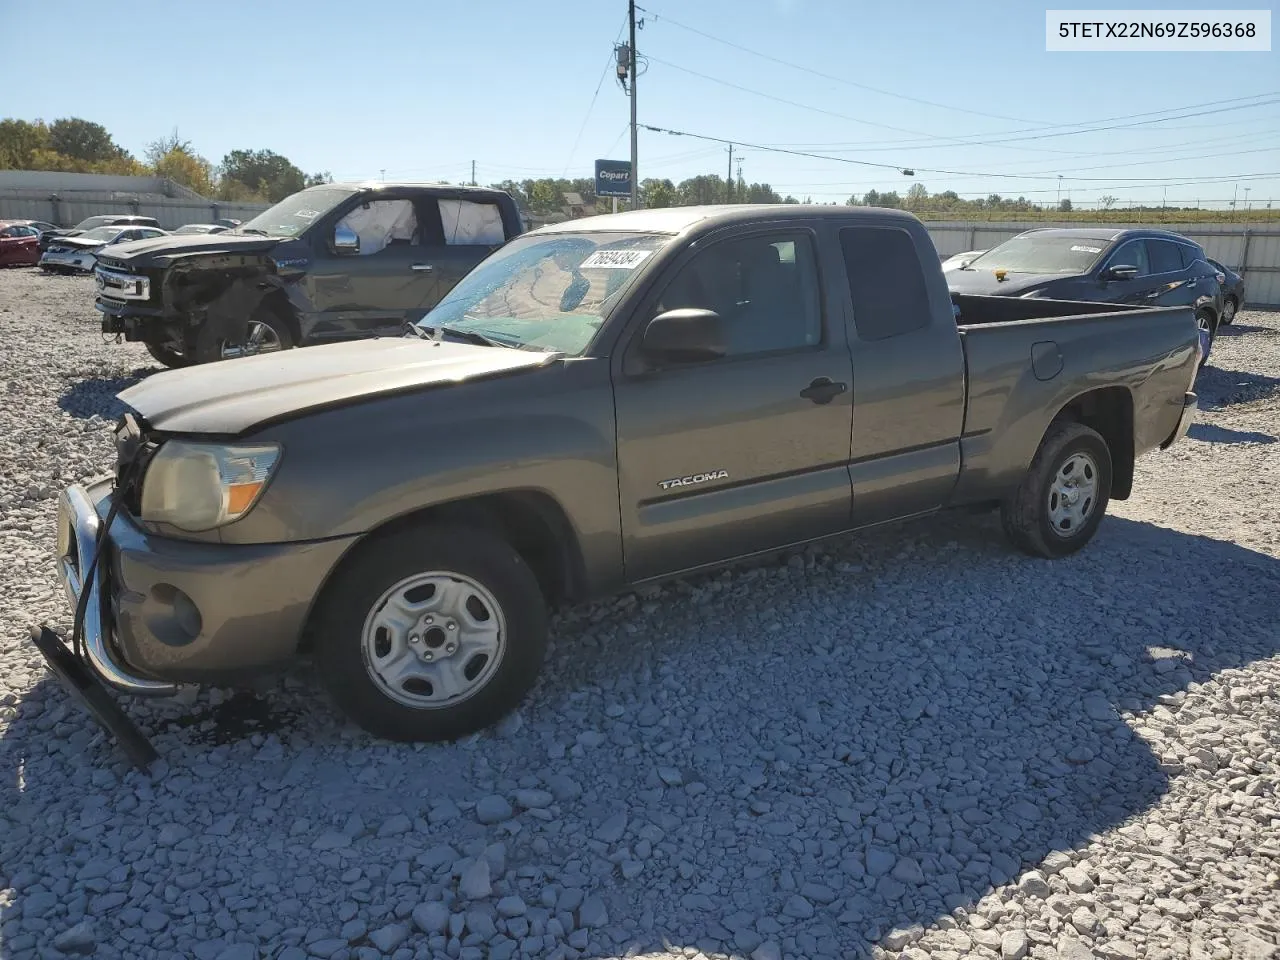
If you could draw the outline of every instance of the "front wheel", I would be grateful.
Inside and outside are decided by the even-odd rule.
[[[547,607],[535,576],[518,552],[497,535],[481,529],[413,527],[370,545],[327,587],[316,612],[315,660],[319,675],[337,705],[360,726],[377,736],[398,741],[435,741],[455,739],[495,723],[520,702],[541,669],[547,643]]]
[[[151,357],[166,367],[175,369],[189,366],[196,362],[190,355],[177,349],[171,343],[160,344],[148,342],[145,345]]]
[[[268,308],[260,307],[252,316],[246,325],[243,341],[234,341],[215,335],[207,323],[200,331],[197,337],[196,353],[198,362],[204,363],[274,352],[290,349],[296,345],[288,322]]]
[[[1232,298],[1228,298],[1224,304],[1223,311],[1220,322],[1221,325],[1232,325],[1238,309],[1236,301]]]
[[[1100,434],[1083,424],[1064,422],[1050,427],[1015,495],[1002,506],[1002,520],[1006,535],[1015,546],[1032,555],[1049,558],[1062,557],[1078,551],[1094,536],[1107,507],[1112,481],[1112,461],[1109,448]]]

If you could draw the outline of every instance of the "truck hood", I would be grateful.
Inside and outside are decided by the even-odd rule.
[[[383,338],[294,349],[278,353],[240,358],[158,373],[118,394],[120,400],[142,416],[152,427],[166,432],[237,435],[265,422],[386,394],[455,383],[536,368],[553,361],[555,354],[451,342],[436,343],[409,336],[402,338]]]
[[[1018,296],[1060,280],[1065,279],[1070,275],[1056,274],[1038,274],[1008,273],[1003,281],[997,279],[993,270],[974,269],[970,270],[959,269],[945,272],[948,288],[955,293],[1000,296]]]
[[[221,233],[208,235],[163,236],[123,243],[114,246],[110,254],[111,259],[129,267],[140,268],[151,265],[157,258],[164,257],[228,253],[252,253],[267,250],[282,242],[285,238],[241,234]]]

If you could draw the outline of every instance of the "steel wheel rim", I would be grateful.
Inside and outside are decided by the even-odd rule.
[[[1098,467],[1093,458],[1085,452],[1076,452],[1067,458],[1058,468],[1050,485],[1047,501],[1049,526],[1058,537],[1067,538],[1077,535],[1095,511],[1098,495]]]
[[[252,320],[247,323],[245,341],[241,344],[233,344],[223,341],[221,345],[221,355],[223,359],[228,359],[264,353],[276,352],[282,349],[280,338],[274,329],[268,324]]]
[[[507,634],[502,609],[492,592],[474,579],[455,572],[433,571],[407,576],[385,591],[368,613],[362,630],[361,649],[366,672],[383,693],[401,705],[420,710],[438,710],[455,706],[475,695],[490,682],[504,658]]]

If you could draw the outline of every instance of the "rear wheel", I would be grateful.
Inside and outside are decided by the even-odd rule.
[[[1234,298],[1229,298],[1224,302],[1223,312],[1220,321],[1220,325],[1228,325],[1232,324],[1238,309],[1238,305]]]
[[[494,533],[470,527],[435,528],[413,527],[378,542],[376,547],[364,551],[327,587],[316,612],[315,662],[320,676],[338,706],[358,724],[376,736],[403,741],[436,741],[458,738],[496,722],[519,703],[541,670],[547,639],[547,608],[535,576],[518,552]]]
[[[1212,349],[1213,343],[1216,337],[1217,324],[1211,311],[1203,309],[1196,313],[1196,321],[1199,334],[1200,350],[1201,354],[1200,369],[1206,364]]]
[[[1002,520],[1006,535],[1015,546],[1032,555],[1049,558],[1062,557],[1081,549],[1095,534],[1108,505],[1112,479],[1112,462],[1109,448],[1100,434],[1083,424],[1064,422],[1050,427],[1017,491],[1002,507]]]

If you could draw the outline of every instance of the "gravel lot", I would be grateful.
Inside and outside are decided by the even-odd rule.
[[[992,517],[955,516],[879,531],[793,556],[577,609],[557,617],[546,675],[518,718],[461,744],[413,748],[379,743],[335,719],[304,664],[262,696],[206,689],[193,701],[128,704],[165,759],[151,781],[133,772],[48,675],[24,636],[29,622],[70,623],[50,559],[56,491],[109,465],[113,393],[154,368],[140,347],[102,343],[87,280],[0,271],[0,554],[0,956],[263,958],[754,957],[1055,958],[1280,957],[1280,464],[1280,315],[1247,310],[1221,338],[1199,385],[1205,410],[1187,442],[1140,462],[1134,499],[1114,506],[1095,543],[1074,559],[1046,563],[1012,553]]]

